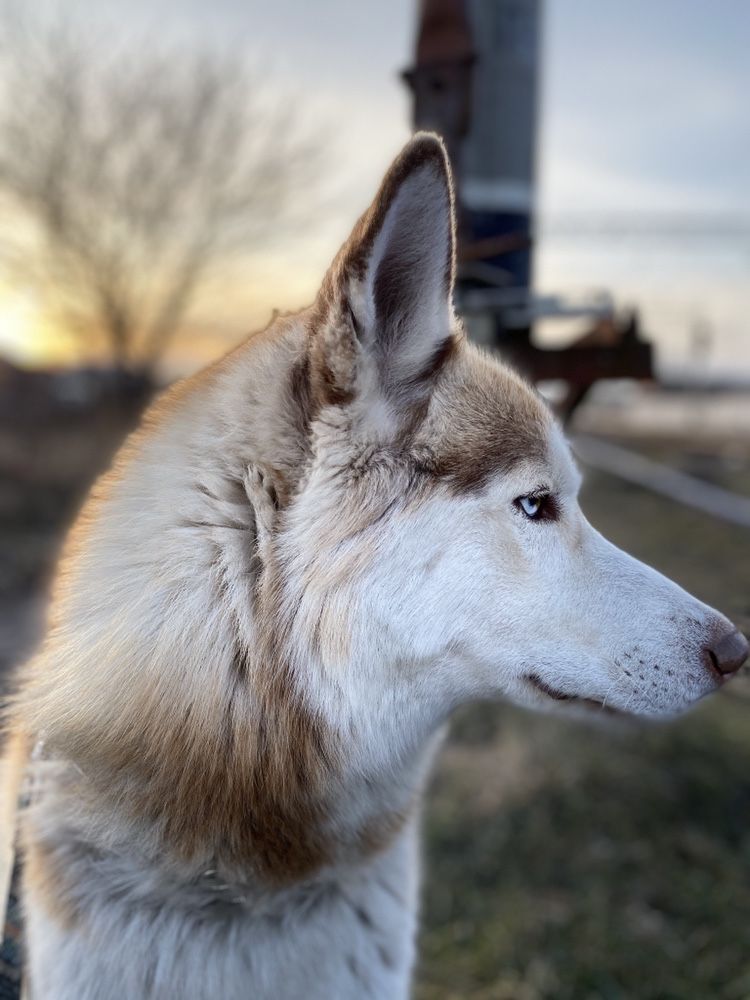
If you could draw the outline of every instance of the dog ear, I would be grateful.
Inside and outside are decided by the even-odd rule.
[[[372,205],[359,222],[328,273],[319,300],[317,350],[318,389],[327,403],[346,403],[359,396],[377,394],[398,411],[426,397],[432,379],[454,347],[452,298],[455,263],[455,225],[450,167],[443,144],[435,134],[415,135],[391,166]]]

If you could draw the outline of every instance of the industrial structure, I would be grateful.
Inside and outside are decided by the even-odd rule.
[[[414,65],[402,74],[412,92],[414,129],[430,129],[442,134],[453,164],[456,182],[459,247],[457,305],[474,339],[500,349],[505,357],[535,381],[562,380],[568,385],[561,409],[570,414],[596,380],[615,377],[652,377],[652,347],[640,337],[637,315],[617,316],[609,300],[593,302],[586,307],[574,306],[555,296],[540,297],[532,292],[537,134],[541,60],[543,0],[420,0]],[[559,317],[576,317],[587,324],[581,335],[564,349],[542,349],[534,343],[534,322]]]

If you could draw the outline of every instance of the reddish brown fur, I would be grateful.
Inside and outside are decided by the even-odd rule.
[[[256,671],[253,698],[249,698],[247,669],[236,665],[233,677],[216,684],[228,690],[218,710],[216,732],[201,732],[193,722],[189,706],[180,713],[177,706],[143,696],[120,731],[97,732],[90,728],[74,735],[66,749],[93,782],[85,791],[97,801],[115,799],[135,818],[146,818],[160,831],[165,847],[190,860],[213,860],[250,869],[272,881],[293,881],[315,870],[332,858],[323,829],[326,799],[334,784],[336,750],[321,721],[306,709],[285,667],[270,667],[259,685]]]
[[[431,410],[417,436],[417,465],[422,472],[448,484],[459,493],[483,488],[493,477],[506,473],[521,461],[543,460],[545,454],[551,416],[542,400],[517,376],[508,371],[469,363],[464,358],[454,357],[454,363],[448,365],[431,402]]]

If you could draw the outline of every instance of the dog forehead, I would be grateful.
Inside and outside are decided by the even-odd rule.
[[[494,476],[504,474],[520,464],[541,464],[549,461],[555,430],[555,421],[541,397],[512,370],[465,342],[437,385],[431,401],[429,414],[422,428],[421,440],[433,453],[438,473],[446,478],[458,489],[472,490],[481,488]]]

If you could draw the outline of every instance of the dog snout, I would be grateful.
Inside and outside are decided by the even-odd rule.
[[[703,650],[712,670],[723,678],[735,674],[747,659],[750,649],[750,645],[744,635],[734,628],[731,632],[725,632],[710,642]]]

